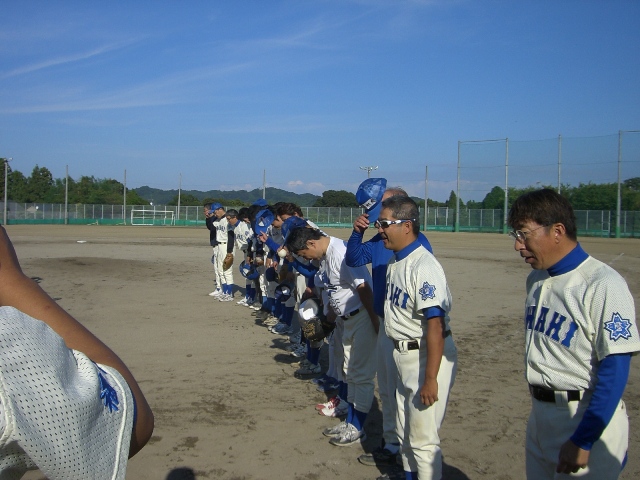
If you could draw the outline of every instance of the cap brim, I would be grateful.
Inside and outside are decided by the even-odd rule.
[[[382,202],[378,202],[371,210],[367,212],[368,214],[368,219],[370,223],[377,221],[382,207]]]

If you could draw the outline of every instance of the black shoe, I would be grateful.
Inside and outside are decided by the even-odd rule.
[[[358,457],[358,461],[364,465],[373,466],[392,466],[397,465],[397,457],[399,456],[399,452],[397,453],[393,453],[387,449],[380,447],[370,453],[366,453]]]

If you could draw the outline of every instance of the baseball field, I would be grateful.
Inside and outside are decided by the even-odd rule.
[[[357,456],[378,446],[381,432],[380,405],[375,401],[365,427],[368,438],[363,444],[344,448],[332,447],[320,431],[338,421],[318,415],[313,405],[326,399],[310,382],[294,378],[295,358],[286,353],[287,337],[271,334],[250,315],[250,310],[233,302],[221,303],[207,295],[214,286],[206,228],[86,226],[8,225],[7,230],[26,274],[38,281],[44,290],[120,355],[133,372],[155,412],[156,426],[151,442],[129,462],[127,479],[216,479],[235,480],[276,479],[319,480],[341,478],[374,480],[383,470],[358,464]],[[516,253],[507,235],[427,232],[435,253],[445,270],[454,300],[450,323],[459,353],[459,369],[441,434],[446,479],[480,479],[503,480],[524,478],[524,435],[530,400],[523,374],[523,310],[525,278],[530,269]],[[638,306],[640,299],[640,240],[585,238],[580,241],[587,252],[617,269],[626,279]],[[629,460],[622,479],[640,478],[640,366],[635,359],[625,396],[631,423]],[[346,239],[351,230],[329,230],[330,234]],[[245,284],[236,270],[236,284]],[[35,479],[42,477],[34,472],[26,478]]]

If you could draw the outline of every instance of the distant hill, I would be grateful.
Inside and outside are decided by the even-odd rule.
[[[196,190],[181,190],[181,195],[187,194],[192,195],[201,200],[209,198],[232,200],[239,200],[249,205],[263,196],[263,189],[255,189],[251,191],[241,190],[233,191],[210,190],[205,192]],[[321,197],[311,194],[297,194],[276,188],[266,187],[266,200],[271,204],[278,202],[290,202],[302,207],[311,207]],[[131,189],[146,200],[158,204],[164,205],[171,201],[178,193],[178,189],[170,190],[164,190],[153,188],[146,186]]]

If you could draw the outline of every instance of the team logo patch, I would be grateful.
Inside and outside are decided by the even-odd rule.
[[[428,282],[424,282],[423,286],[420,288],[419,293],[421,295],[423,302],[427,299],[431,299],[435,298],[435,294],[436,288],[434,285],[430,285]]]
[[[631,323],[629,320],[623,319],[619,313],[615,312],[612,316],[612,318],[609,322],[605,322],[604,325],[605,329],[609,331],[611,340],[616,341],[621,338],[627,339],[631,337],[630,327]]]
[[[376,203],[376,199],[370,199],[361,205],[363,208],[368,209],[372,208]]]

